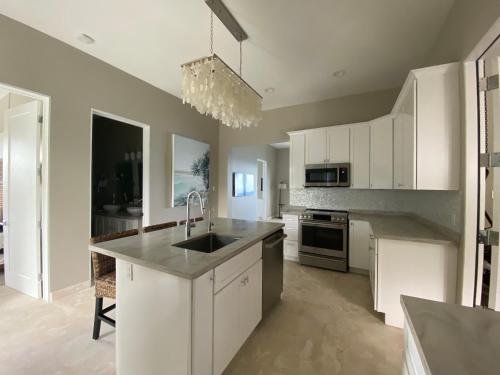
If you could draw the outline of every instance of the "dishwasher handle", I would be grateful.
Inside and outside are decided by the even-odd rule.
[[[284,240],[287,236],[286,234],[282,234],[279,238],[271,243],[265,243],[264,246],[268,248],[272,248],[274,247]]]

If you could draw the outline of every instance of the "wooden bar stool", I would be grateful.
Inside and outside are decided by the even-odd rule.
[[[143,233],[148,233],[154,231],[156,231],[173,227],[175,227],[177,226],[177,222],[173,221],[171,222],[167,222],[153,225],[147,226],[143,228]]]
[[[93,339],[97,340],[100,334],[101,320],[115,328],[115,321],[104,314],[115,309],[116,305],[115,303],[103,309],[103,298],[116,299],[116,265],[115,258],[98,253],[92,251],[91,255],[95,286],[95,295],[96,299],[94,320],[93,333]],[[90,244],[94,244],[135,235],[138,235],[138,229],[134,229],[121,232],[105,235],[90,238]]]

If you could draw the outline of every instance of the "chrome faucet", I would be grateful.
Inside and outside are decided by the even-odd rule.
[[[189,237],[191,234],[191,227],[195,227],[195,224],[190,222],[190,205],[191,197],[193,194],[197,196],[199,200],[201,209],[202,216],[204,213],[204,208],[203,201],[200,194],[196,191],[192,191],[188,193],[187,198],[187,216],[186,220],[185,229],[186,237]]]

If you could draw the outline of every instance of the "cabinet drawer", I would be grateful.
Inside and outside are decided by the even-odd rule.
[[[284,258],[288,260],[292,260],[297,261],[298,259],[298,242],[296,241],[286,239],[285,241],[284,239]]]
[[[426,373],[422,360],[420,357],[415,341],[411,332],[409,328],[406,324],[404,329],[405,333],[405,361],[407,365],[409,374],[414,375],[425,375]]]
[[[216,293],[226,285],[260,259],[262,258],[262,241],[257,243],[226,262],[215,268],[215,277],[214,292]]]

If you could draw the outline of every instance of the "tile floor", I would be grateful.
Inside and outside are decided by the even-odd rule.
[[[366,276],[339,273],[301,266],[292,262],[285,262],[285,286],[283,302],[258,327],[226,370],[225,374],[251,375],[366,374],[401,374],[402,363],[403,335],[401,330],[385,326],[380,315],[374,313],[371,307],[371,298],[369,282]],[[6,287],[0,288],[0,374],[114,374],[114,331],[103,323],[102,338],[98,342],[91,339],[94,300],[91,288],[50,304],[22,295]]]

